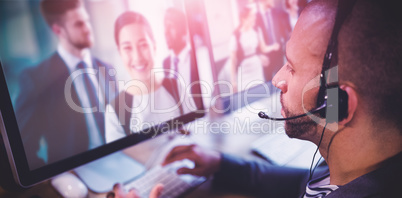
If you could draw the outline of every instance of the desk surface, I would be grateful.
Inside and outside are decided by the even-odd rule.
[[[239,155],[246,158],[258,158],[251,154],[250,143],[265,134],[270,132],[276,127],[273,122],[268,122],[271,124],[266,124],[265,120],[259,119],[257,113],[265,107],[270,106],[279,107],[277,96],[272,99],[262,99],[253,103],[249,106],[239,109],[232,113],[224,116],[208,116],[191,123],[185,127],[193,133],[188,137],[177,135],[172,138],[167,135],[163,135],[124,150],[125,153],[143,164],[148,163],[148,158],[153,155],[154,151],[158,148],[158,155],[152,164],[156,164],[161,162],[170,149],[176,145],[187,144],[194,142],[203,146],[224,152]],[[60,195],[54,190],[49,181],[45,181],[23,192],[16,193],[6,192],[0,188],[0,197],[60,197]],[[210,190],[211,180],[208,180],[192,192],[186,195],[186,197],[245,197],[243,196],[212,193]],[[89,197],[100,198],[104,198],[106,194],[96,194],[89,191]],[[277,109],[273,112],[279,114],[280,110]]]

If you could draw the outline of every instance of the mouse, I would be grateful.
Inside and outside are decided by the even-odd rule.
[[[87,197],[88,193],[88,190],[85,184],[75,175],[69,172],[68,172],[61,174],[51,179],[51,183],[52,185],[63,197],[68,198],[81,198]]]

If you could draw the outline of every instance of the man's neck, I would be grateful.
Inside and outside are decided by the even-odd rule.
[[[320,152],[326,161],[330,171],[331,179],[330,183],[334,185],[344,185],[359,177],[375,170],[379,168],[385,160],[401,152],[402,148],[401,144],[402,140],[402,136],[398,132],[380,131],[372,131],[372,128],[366,127],[360,127],[353,128],[349,127],[345,127],[336,132],[326,131],[322,142],[320,146]],[[376,138],[374,133],[388,133],[391,135],[380,135]]]
[[[81,49],[79,49],[75,47],[69,43],[65,41],[61,40],[60,41],[60,45],[68,52],[74,56],[82,60],[85,56],[87,51],[87,48]]]
[[[186,44],[183,44],[182,46],[175,48],[177,49],[172,49],[173,52],[176,57],[178,57],[181,52],[183,51],[186,46]]]

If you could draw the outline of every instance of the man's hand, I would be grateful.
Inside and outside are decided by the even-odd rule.
[[[115,194],[115,198],[140,198],[137,194],[134,188],[128,192],[125,192],[121,184],[115,184],[113,188],[113,190]],[[161,194],[163,189],[163,185],[162,184],[158,184],[151,190],[149,198],[156,198],[160,197]]]
[[[172,149],[165,159],[162,165],[166,165],[175,161],[179,161],[184,159],[188,159],[194,162],[196,166],[192,169],[186,168],[181,168],[177,170],[177,174],[190,174],[200,176],[207,176],[211,175],[215,173],[219,170],[221,160],[221,156],[219,152],[203,148],[197,145],[191,144],[193,145],[178,146]]]

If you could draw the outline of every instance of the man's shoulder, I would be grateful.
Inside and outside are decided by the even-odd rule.
[[[402,185],[402,153],[400,153],[383,162],[383,164],[380,168],[362,176],[341,187],[337,190],[330,194],[328,197],[399,197],[396,195],[400,194],[400,188]]]
[[[60,55],[56,52],[54,52],[48,57],[42,61],[36,66],[29,69],[29,70],[34,71],[49,70],[49,68],[55,65],[63,64],[65,65],[64,61],[61,59]]]
[[[60,79],[57,72],[61,72],[65,70],[61,69],[58,69],[57,66],[64,63],[60,57],[57,53],[54,53],[38,64],[34,66],[28,68],[22,71],[19,82],[20,92],[17,101],[17,110],[18,112],[27,110],[24,108],[33,108],[37,105],[31,105],[39,101],[43,102],[42,98],[51,98],[46,93],[52,92],[55,85],[59,85],[55,79]],[[21,115],[19,112],[17,115]]]
[[[22,76],[21,80],[25,80],[30,79],[33,81],[37,80],[39,81],[43,81],[50,77],[49,74],[52,74],[51,71],[54,67],[61,64],[65,65],[65,64],[58,54],[57,52],[56,52],[52,54],[47,58],[35,66],[30,67],[22,71]]]

